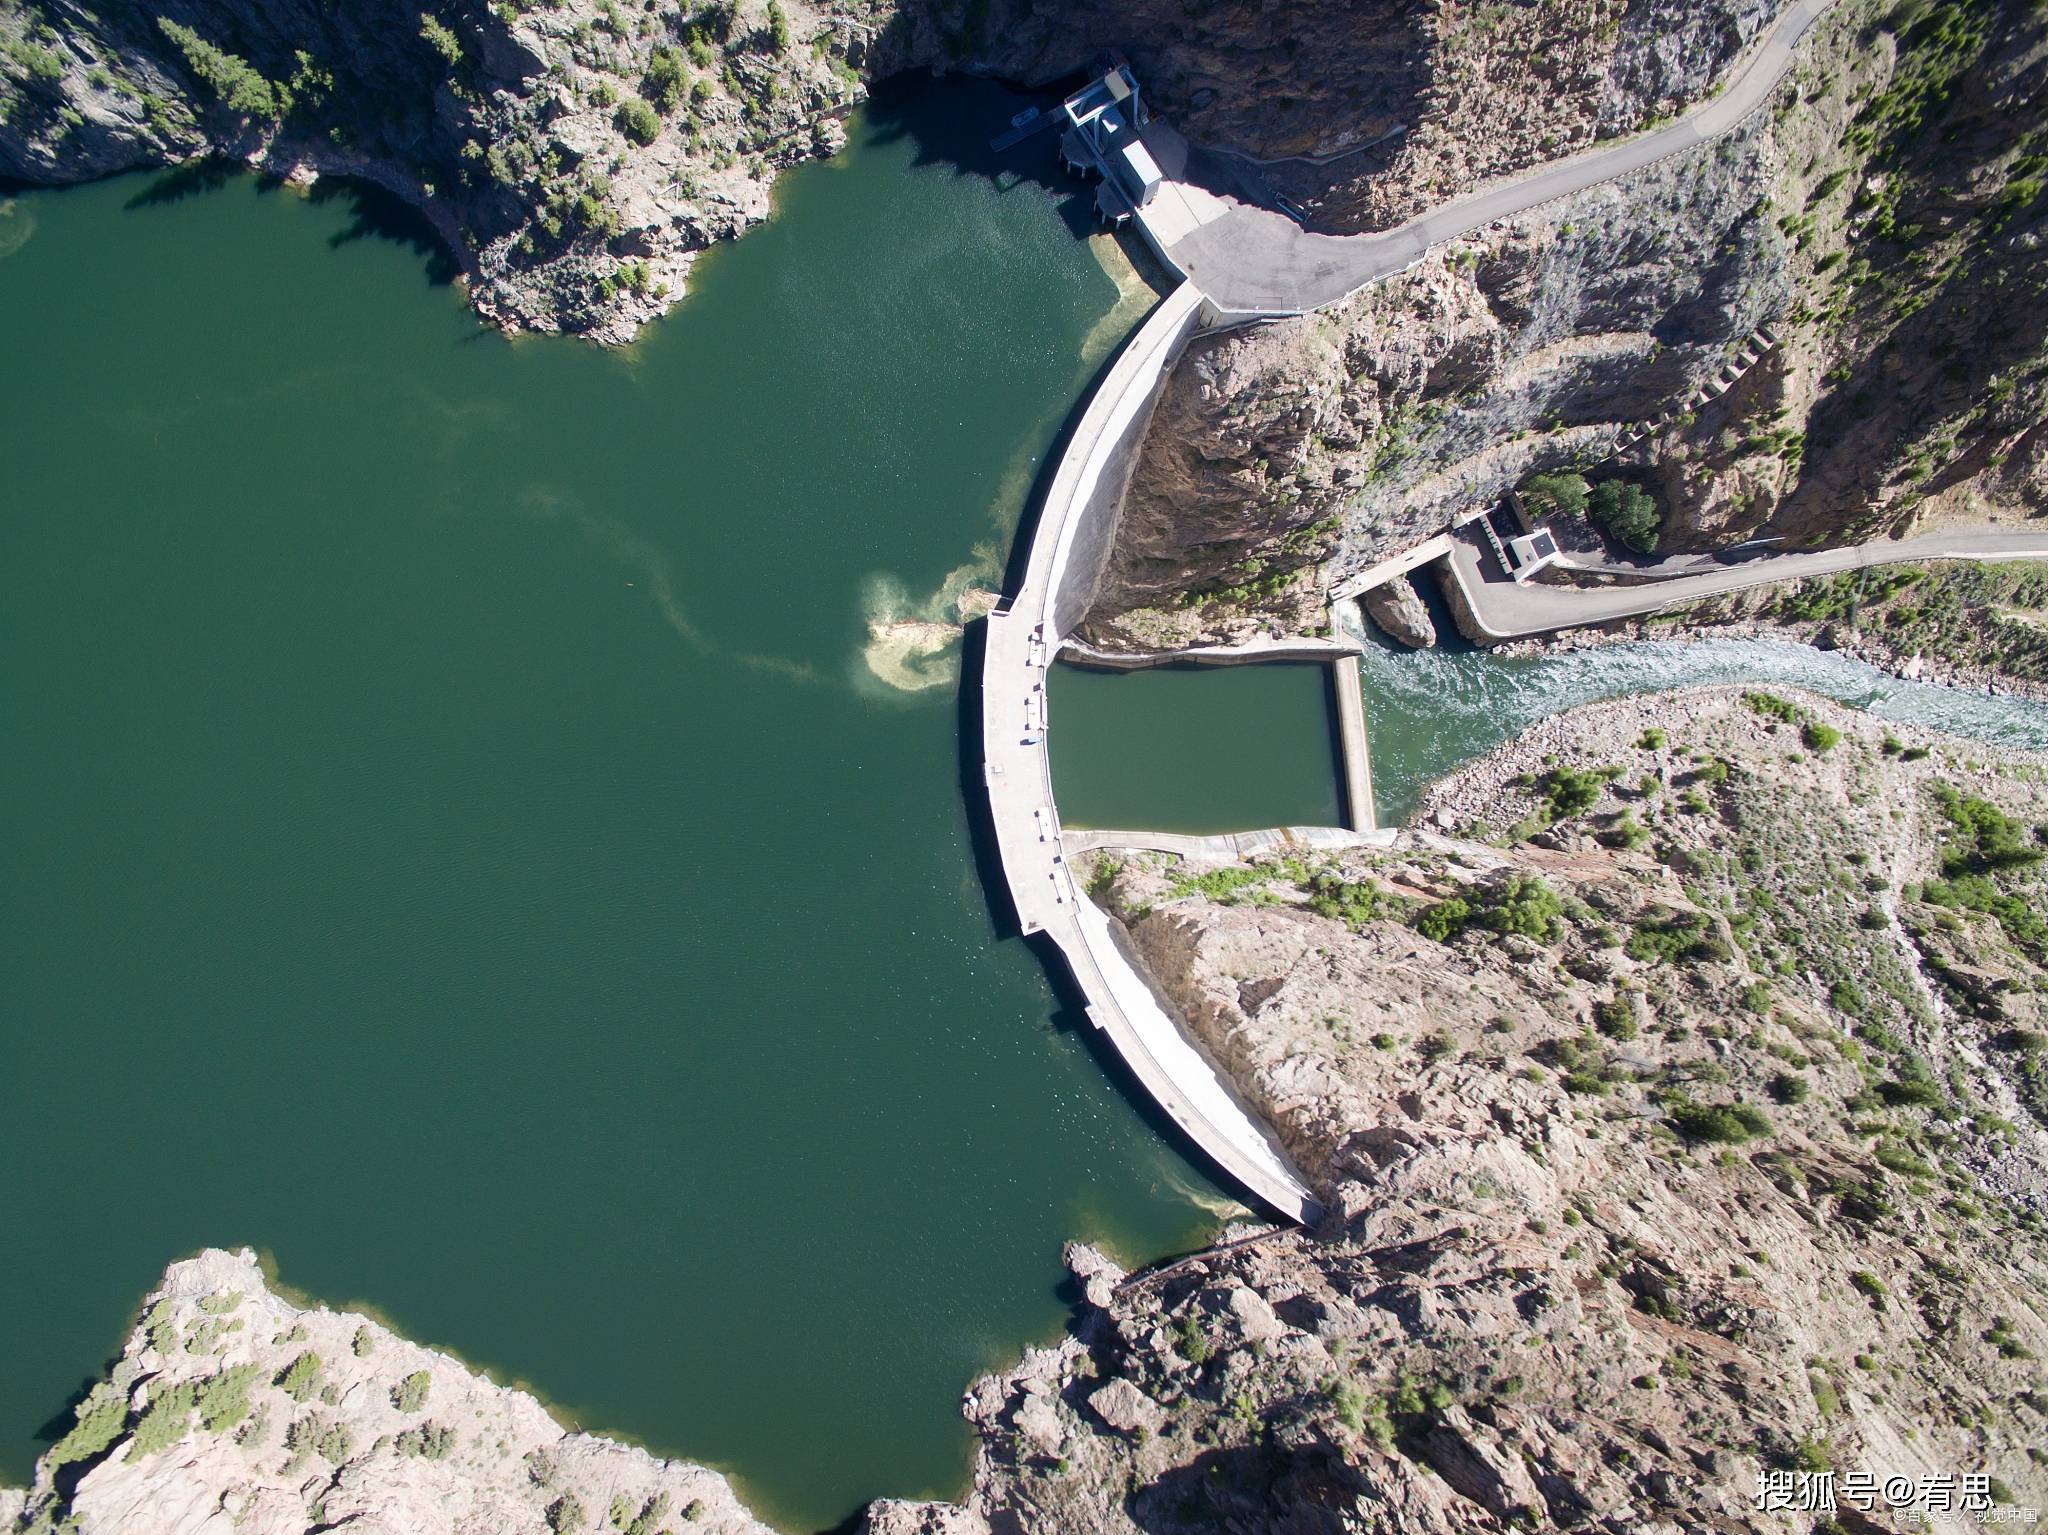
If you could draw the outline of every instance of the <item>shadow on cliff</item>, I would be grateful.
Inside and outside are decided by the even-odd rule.
[[[989,80],[949,82],[947,90],[934,89],[936,78],[928,70],[893,76],[876,87],[867,106],[868,117],[885,143],[908,139],[916,147],[915,165],[948,167],[957,174],[990,181],[1002,190],[1028,184],[1053,193],[1059,217],[1077,240],[1098,232],[1093,185],[1067,173],[1058,161],[1058,132],[1048,128],[999,153],[991,148],[991,140],[1009,130],[1013,116],[1034,105],[1046,114],[1056,111],[1072,81],[1030,91]]]
[[[450,286],[461,273],[461,265],[424,216],[398,196],[371,182],[338,176],[322,176],[305,193],[306,200],[313,205],[342,204],[349,221],[327,238],[331,250],[365,240],[384,240],[411,251],[420,259],[426,280],[432,287]],[[223,190],[232,181],[251,176],[258,189],[269,194],[281,190],[284,184],[278,177],[253,172],[228,159],[213,157],[188,162],[151,175],[144,186],[123,204],[130,211],[170,206]]]

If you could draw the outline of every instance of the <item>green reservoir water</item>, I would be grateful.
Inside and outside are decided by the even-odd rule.
[[[967,1470],[958,1396],[972,1375],[1061,1324],[1060,1243],[1092,1236],[1136,1261],[1202,1240],[1218,1196],[1119,1090],[1021,942],[995,941],[965,817],[955,689],[888,687],[864,659],[870,616],[917,616],[952,576],[1002,551],[1035,469],[1094,367],[1140,309],[1073,225],[1086,190],[986,174],[981,147],[1019,103],[992,87],[949,87],[856,120],[848,154],[791,176],[777,221],[703,263],[688,304],[628,354],[483,332],[423,254],[347,195],[313,203],[254,184],[136,180],[17,197],[0,218],[0,720],[0,1072],[9,1087],[0,1126],[0,1475],[17,1482],[80,1382],[99,1371],[164,1262],[206,1244],[253,1244],[316,1298],[374,1304],[403,1331],[531,1384],[582,1423],[732,1469],[760,1511],[795,1530],[838,1521],[869,1495],[957,1493]]]
[[[1287,825],[1343,825],[1340,769],[1327,666],[1315,663],[1271,663],[1222,667],[1172,666],[1121,671],[1062,665],[1050,681],[1048,742],[1063,824],[1081,827],[1208,833]]]

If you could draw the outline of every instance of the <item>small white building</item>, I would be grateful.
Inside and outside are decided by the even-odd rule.
[[[1117,165],[1118,176],[1135,207],[1142,208],[1150,204],[1160,188],[1163,179],[1156,161],[1142,142],[1134,140],[1123,146]]]
[[[1522,583],[1557,560],[1560,551],[1552,534],[1547,529],[1540,528],[1514,537],[1506,542],[1508,572],[1516,583]]]

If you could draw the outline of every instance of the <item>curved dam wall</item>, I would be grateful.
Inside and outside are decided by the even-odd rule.
[[[1124,497],[1166,378],[1194,336],[1206,328],[1214,314],[1194,284],[1185,281],[1155,310],[1117,358],[1095,394],[1063,456],[1041,513],[1036,539],[1053,541],[1046,624],[1048,641],[1062,645],[1091,608],[1114,541]]]
[[[1088,611],[1115,533],[1119,506],[1151,413],[1171,366],[1211,315],[1196,286],[1185,282],[1157,308],[1119,354],[1085,409],[1060,459],[1034,531],[1022,588],[990,614],[983,662],[982,717],[984,779],[1004,875],[1024,934],[1042,934],[1054,944],[1086,1000],[1086,1011],[1151,1098],[1211,1160],[1260,1201],[1297,1222],[1318,1220],[1321,1206],[1269,1131],[1244,1105],[1130,952],[1116,923],[1081,891],[1069,870],[1047,752],[1047,673],[1072,628]]]

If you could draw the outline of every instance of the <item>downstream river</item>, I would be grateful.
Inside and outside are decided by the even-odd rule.
[[[868,619],[944,617],[934,595],[999,559],[1042,456],[1100,360],[1144,309],[1126,267],[1084,229],[1082,188],[988,173],[982,145],[1020,103],[992,87],[945,87],[857,119],[846,155],[788,177],[776,221],[702,263],[688,303],[627,353],[482,331],[425,246],[352,194],[311,201],[245,179],[141,178],[15,198],[0,219],[0,453],[8,485],[0,525],[0,1073],[11,1089],[0,1123],[0,1479],[18,1483],[82,1380],[99,1372],[163,1264],[204,1244],[253,1244],[312,1297],[372,1304],[405,1332],[532,1385],[581,1423],[731,1469],[761,1513],[794,1530],[837,1522],[867,1496],[958,1493],[968,1469],[962,1387],[1061,1324],[1061,1242],[1093,1236],[1134,1262],[1203,1240],[1219,1198],[1119,1089],[1023,944],[995,940],[963,808],[959,707],[945,669],[870,648]]]

